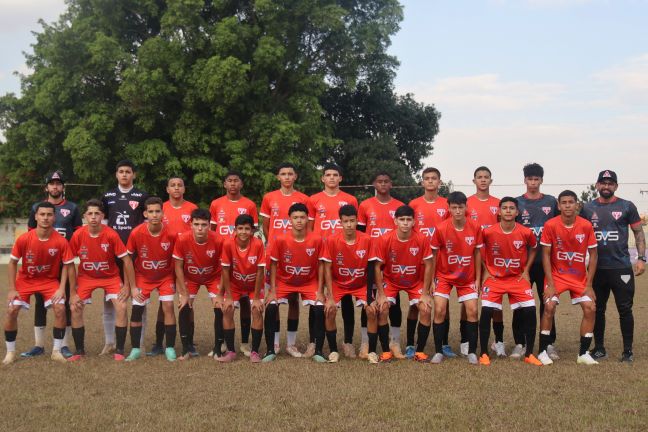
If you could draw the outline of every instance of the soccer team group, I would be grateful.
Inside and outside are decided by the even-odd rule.
[[[645,240],[639,214],[632,202],[614,196],[618,186],[616,173],[607,169],[599,174],[596,185],[600,198],[581,206],[575,193],[566,189],[556,198],[540,192],[545,170],[534,162],[523,167],[526,194],[498,199],[490,195],[491,171],[483,166],[474,171],[475,195],[452,191],[446,199],[438,195],[442,174],[434,167],[422,171],[423,194],[406,205],[391,196],[392,180],[389,173],[377,172],[373,180],[376,195],[358,204],[356,198],[340,190],[342,171],[336,164],[325,165],[322,172],[323,191],[309,197],[294,189],[298,174],[293,164],[283,163],[275,171],[281,188],[264,195],[259,214],[255,203],[242,195],[243,176],[231,170],[224,179],[225,194],[204,210],[184,199],[185,185],[182,177],[168,179],[166,202],[134,187],[135,166],[127,159],[116,164],[117,187],[86,203],[82,211],[65,198],[63,173],[55,170],[45,178],[47,199],[32,206],[28,231],[15,241],[9,263],[8,306],[4,321],[6,348],[5,365],[15,362],[18,311],[29,308],[31,295],[35,295],[35,347],[19,355],[25,358],[43,355],[47,309],[54,312],[52,360],[77,362],[85,357],[84,311],[96,288],[104,291],[103,313],[105,344],[102,354],[112,354],[117,362],[141,359],[147,306],[155,289],[160,299],[156,322],[155,343],[147,356],[164,355],[170,361],[198,356],[194,341],[194,300],[204,285],[213,306],[214,347],[209,355],[221,363],[236,360],[234,309],[240,308],[240,350],[254,362],[273,362],[280,350],[280,304],[288,304],[286,353],[294,357],[308,357],[318,362],[339,362],[336,316],[340,309],[344,324],[343,355],[356,358],[353,340],[356,307],[361,307],[361,341],[359,357],[375,363],[407,358],[435,364],[457,356],[448,343],[450,320],[448,304],[453,289],[460,304],[460,353],[471,364],[490,365],[491,356],[507,357],[503,336],[502,301],[505,294],[513,312],[514,349],[508,354],[531,365],[548,365],[558,358],[554,316],[561,294],[568,292],[572,303],[582,308],[578,364],[594,364],[608,356],[604,346],[605,311],[610,292],[614,293],[623,339],[622,361],[632,362],[634,277],[645,272]],[[309,342],[304,353],[298,349],[299,299],[308,309]],[[401,292],[407,296],[405,353],[401,348]],[[634,234],[638,257],[633,269],[628,248],[629,230]],[[539,294],[539,349],[534,351],[538,322],[533,285]],[[174,348],[178,323],[183,353],[178,357]],[[433,335],[434,354],[425,353],[430,331]],[[124,349],[129,328],[131,349],[127,356]],[[70,333],[76,346],[74,354],[67,346]],[[265,332],[265,354],[259,354]],[[490,347],[491,322],[495,337]],[[262,220],[259,234],[258,214]]]

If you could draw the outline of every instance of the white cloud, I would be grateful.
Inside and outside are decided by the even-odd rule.
[[[65,4],[64,0],[0,0],[0,9],[2,12],[0,15],[0,33],[14,34],[17,32],[26,32],[32,30],[37,30],[40,28],[37,22],[41,18],[47,22],[55,21],[58,17],[65,9]]]
[[[639,104],[648,107],[647,103],[648,99],[648,53],[628,59],[623,64],[616,65],[601,71],[593,75],[594,80],[612,90],[617,101],[626,104]]]

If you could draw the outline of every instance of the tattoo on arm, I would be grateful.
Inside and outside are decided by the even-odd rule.
[[[643,228],[641,225],[636,228],[632,228],[635,238],[636,247],[638,252],[639,256],[645,255],[646,247],[645,232],[644,234]]]

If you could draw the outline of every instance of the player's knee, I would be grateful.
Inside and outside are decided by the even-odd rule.
[[[586,317],[591,318],[595,316],[596,311],[596,307],[594,302],[589,301],[583,303],[583,311]]]
[[[377,314],[376,307],[375,309],[374,305],[367,305],[364,310],[368,319],[371,317],[372,318],[376,318]]]
[[[334,308],[330,308],[332,309],[326,309],[325,312],[325,318],[328,320],[335,320],[337,314],[337,310]]]
[[[12,306],[9,306],[7,312],[7,316],[11,319],[15,319],[18,317],[21,306],[14,305],[10,305]]]
[[[55,317],[58,318],[64,317],[66,312],[64,304],[54,304],[52,307]]]
[[[545,315],[549,317],[553,317],[555,312],[556,304],[554,301],[550,301],[544,304],[544,308],[543,315]]]

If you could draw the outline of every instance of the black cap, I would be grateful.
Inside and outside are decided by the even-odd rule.
[[[604,170],[599,173],[598,177],[597,182],[598,183],[605,181],[613,181],[614,183],[618,183],[617,179],[617,175],[614,171],[608,170]]]
[[[61,170],[57,170],[48,174],[45,179],[45,183],[48,184],[53,181],[59,180],[64,185],[65,181],[63,174]]]

